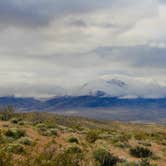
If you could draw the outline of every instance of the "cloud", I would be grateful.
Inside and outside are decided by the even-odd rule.
[[[165,54],[166,52],[166,48],[163,48],[153,47],[149,45],[138,45],[138,46],[120,47],[100,47],[95,50],[94,50],[98,55],[104,57],[102,58],[110,59],[110,61],[121,61],[121,63],[124,63],[133,67],[156,68],[161,68],[165,69],[166,63],[166,58]]]
[[[68,0],[70,1],[64,0],[59,1],[57,0],[53,1],[51,0],[47,0],[47,1],[43,0],[33,1],[31,0],[22,2],[21,0],[8,0],[4,1],[0,1],[0,19],[1,25],[11,26],[24,26],[24,28],[31,27],[38,27],[48,25],[53,19],[57,18],[62,17],[69,14],[76,13],[80,13],[89,12],[95,10],[99,8],[108,8],[107,5],[110,7],[114,1],[110,1],[106,0],[104,2],[93,0],[89,2],[88,0],[83,1],[79,0]]]
[[[112,10],[117,14],[113,16],[115,17],[121,15],[122,17],[121,13],[118,14],[118,12],[128,12],[128,13],[133,12],[134,15],[137,16],[139,15],[144,17],[144,13],[145,14],[151,15],[152,9],[151,7],[150,11],[147,7],[147,5],[155,8],[155,0],[147,0],[143,3],[141,3],[137,1],[125,0],[125,4],[123,0],[114,1],[116,0],[105,0],[101,1],[95,0],[90,0],[92,1],[86,0],[83,1],[79,0],[60,0],[62,1],[54,0],[56,1],[49,0],[45,1],[45,0],[32,1],[32,0],[22,2],[21,0],[8,0],[4,1],[0,1],[0,18],[1,26],[12,26],[23,26],[24,28],[31,27],[40,27],[45,26],[52,22],[55,19],[62,18],[68,15],[87,14],[102,11]],[[142,14],[138,14],[137,10],[142,10]]]
[[[62,87],[62,89],[70,89],[81,85],[89,81],[101,79],[104,77],[110,78],[118,76],[122,78],[130,77],[130,81],[140,77],[145,82],[156,82],[160,85],[166,85],[166,80],[164,77],[166,70],[165,68],[166,62],[165,54],[166,50],[165,31],[166,25],[165,21],[166,17],[166,8],[161,1],[153,0],[146,0],[142,1],[132,0],[105,0],[101,1],[97,0],[54,0],[40,0],[36,1],[32,0],[6,0],[0,2],[0,95],[12,93],[25,95],[29,94],[40,96],[47,96],[54,87]],[[56,88],[52,91],[51,95],[59,93]]]

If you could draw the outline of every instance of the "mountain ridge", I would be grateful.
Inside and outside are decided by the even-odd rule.
[[[13,97],[15,96],[9,97],[0,97],[0,107],[10,106],[9,105],[14,107],[16,111],[21,112],[50,112],[58,114],[70,115],[77,116],[87,117],[95,119],[110,120],[128,121],[145,122],[150,122],[165,123],[166,119],[166,98],[158,98],[154,99],[140,98],[125,99],[116,97],[108,97],[100,95],[98,96],[61,96],[42,101],[34,98],[27,98]]]
[[[0,106],[4,106],[11,105],[15,106],[17,108],[22,108],[22,109],[26,108],[31,110],[33,108],[38,110],[40,108],[42,111],[42,107],[45,108],[49,108],[49,106],[54,106],[54,110],[58,109],[79,108],[100,108],[104,107],[109,108],[120,106],[125,108],[130,106],[132,108],[137,107],[138,109],[142,107],[143,108],[149,107],[152,108],[165,109],[166,107],[166,98],[123,98],[104,96],[104,95],[101,91],[97,91],[96,95],[70,96],[58,96],[42,101],[40,99],[30,98],[18,97],[12,96],[8,96],[0,97]]]

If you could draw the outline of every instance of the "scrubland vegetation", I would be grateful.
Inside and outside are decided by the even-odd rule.
[[[11,106],[0,110],[0,166],[158,166],[165,166],[166,160],[166,125],[148,124],[138,124],[115,122],[104,122],[75,117],[68,117],[46,113],[15,113]]]

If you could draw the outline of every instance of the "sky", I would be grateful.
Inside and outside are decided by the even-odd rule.
[[[105,80],[116,79],[121,80],[132,86],[132,91],[127,95],[132,95],[141,90],[140,96],[146,96],[150,95],[158,97],[166,96],[166,4],[165,0],[97,0],[25,0],[0,0],[0,96],[8,95],[29,96],[36,96],[40,97],[62,95],[68,90],[72,93],[72,89],[83,85],[89,82],[94,82],[97,80]]]

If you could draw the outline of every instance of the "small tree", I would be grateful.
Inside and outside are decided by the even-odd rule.
[[[1,120],[7,121],[11,118],[14,113],[14,107],[12,106],[8,106],[4,108],[1,115]]]

